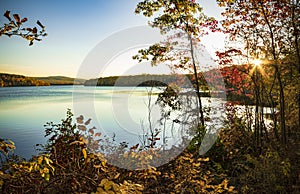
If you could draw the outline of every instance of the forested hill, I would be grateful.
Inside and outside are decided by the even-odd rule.
[[[82,79],[77,79],[64,76],[50,76],[46,77],[32,77],[39,80],[44,81],[50,84],[51,85],[83,85],[86,80]]]
[[[188,84],[190,83],[189,78],[189,76],[167,75],[157,75],[144,74],[140,75],[122,76],[117,76],[103,77],[96,79],[92,79],[88,80],[83,84],[86,86],[165,86],[169,83],[175,82],[182,81],[182,83]]]
[[[83,85],[85,81],[84,79],[77,79],[63,76],[59,76],[39,77],[29,77],[21,75],[2,73],[0,73],[0,87],[4,87],[23,86],[41,86],[60,85]]]
[[[40,80],[28,77],[22,75],[8,74],[4,73],[0,73],[0,87],[4,87],[19,86],[49,86],[50,84],[50,83]]]

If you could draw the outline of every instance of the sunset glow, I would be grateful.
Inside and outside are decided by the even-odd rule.
[[[262,63],[263,62],[259,59],[254,59],[252,62],[252,64],[256,67],[260,67]]]

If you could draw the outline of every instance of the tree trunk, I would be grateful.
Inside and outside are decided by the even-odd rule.
[[[283,85],[279,68],[278,59],[276,52],[275,38],[274,35],[273,30],[269,22],[269,19],[267,15],[264,7],[262,7],[263,15],[270,32],[271,46],[271,51],[273,58],[274,62],[275,62],[274,66],[275,70],[275,75],[277,80],[279,84],[279,89],[280,97],[279,101],[280,105],[280,126],[282,138],[282,142],[285,146],[286,142],[286,133],[285,114],[285,109],[284,92]]]
[[[204,116],[202,104],[201,99],[200,91],[200,87],[198,77],[196,63],[195,61],[194,50],[192,37],[189,33],[188,38],[189,36],[190,46],[191,54],[193,66],[194,73],[196,86],[196,92],[198,100],[199,105],[200,119],[201,125],[203,128],[205,123],[204,120]]]
[[[292,24],[294,29],[295,43],[295,44],[297,59],[298,74],[300,75],[300,50],[298,40],[299,36],[298,25],[297,27],[298,21],[296,20],[295,22],[295,6],[299,4],[299,0],[296,0],[295,5],[293,5],[292,12]],[[300,127],[300,88],[298,85],[298,130]]]
[[[280,106],[280,126],[282,138],[282,144],[286,145],[286,132],[285,115],[285,106],[284,91],[282,82],[281,77],[281,76],[278,65],[276,62],[275,67],[275,73],[279,84],[280,100],[279,104]]]

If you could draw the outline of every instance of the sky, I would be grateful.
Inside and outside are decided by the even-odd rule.
[[[0,37],[0,72],[26,75],[27,76],[47,76],[60,75],[72,77],[94,78],[100,75],[109,75],[120,74],[130,71],[134,66],[131,57],[137,50],[146,45],[150,45],[152,41],[159,40],[157,31],[149,32],[147,27],[148,19],[140,15],[134,14],[134,9],[139,0],[95,0],[81,1],[43,0],[39,1],[27,0],[0,0],[0,13],[4,14],[6,10],[10,10],[11,14],[18,13],[22,18],[27,17],[29,21],[24,24],[24,26],[33,27],[38,19],[45,25],[48,36],[43,38],[42,42],[35,42],[33,46],[28,46],[28,42],[18,37],[9,38],[4,36]],[[210,16],[220,19],[220,9],[214,0],[197,0],[204,9],[204,13]],[[216,49],[223,47],[223,36],[214,34],[204,39],[203,42],[211,54]],[[150,65],[143,68],[138,67],[134,72],[149,70]],[[4,16],[0,16],[0,25],[8,21]],[[94,66],[86,66],[87,62],[93,57]],[[133,31],[140,27],[144,30],[139,35]],[[81,72],[89,68],[86,74]],[[158,69],[159,73],[165,70]],[[136,42],[130,40],[134,38]]]

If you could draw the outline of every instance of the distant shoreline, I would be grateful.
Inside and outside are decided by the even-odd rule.
[[[46,86],[73,85],[82,85],[84,84],[86,80],[84,79],[78,79],[62,76],[58,76],[38,77],[30,77],[22,75],[4,73],[0,73],[0,87],[14,87],[35,86]]]

